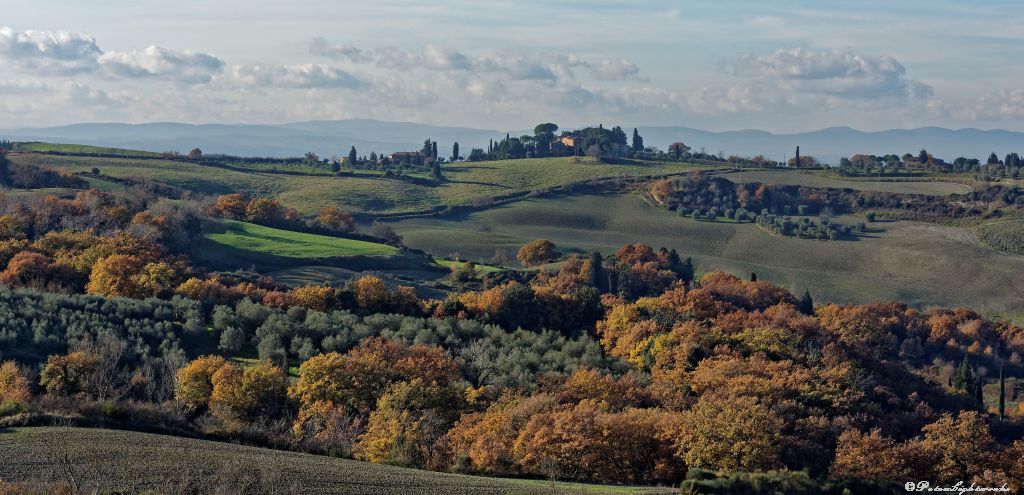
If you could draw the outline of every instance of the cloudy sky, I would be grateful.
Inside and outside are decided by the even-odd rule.
[[[1024,129],[1024,9],[1018,0],[885,0],[836,1],[754,0],[613,2],[606,0],[511,1],[289,0],[5,0],[0,16],[0,128],[94,122],[278,123],[322,119],[369,118],[508,130],[524,129],[544,120],[563,124],[681,125],[714,130],[758,128],[776,132],[808,131],[833,125],[869,130],[928,126]]]

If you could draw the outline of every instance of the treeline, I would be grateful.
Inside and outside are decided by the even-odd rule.
[[[936,196],[845,189],[766,184],[756,182],[737,184],[725,178],[699,172],[690,176],[651,182],[645,191],[654,201],[666,208],[696,219],[714,220],[719,218],[776,225],[783,231],[788,216],[818,216],[829,221],[818,221],[810,233],[813,237],[830,236],[829,231],[835,230],[839,235],[847,235],[864,229],[861,225],[839,225],[829,220],[831,216],[865,211],[869,221],[878,218],[915,220],[941,222],[963,218],[997,218],[1024,208],[1024,190],[1015,185],[1000,184],[982,185],[967,193]],[[801,229],[810,224],[790,221],[790,229]],[[765,221],[770,214],[774,219]]]
[[[834,222],[827,218],[821,218],[817,222],[806,217],[794,221],[789,217],[762,213],[755,220],[757,225],[777,235],[822,240],[838,240],[851,237],[859,233],[863,233],[867,227],[862,222],[856,226]]]
[[[864,223],[855,226],[834,222],[829,218],[833,214],[842,214],[850,211],[850,191],[812,189],[796,186],[780,186],[757,183],[736,184],[722,177],[707,176],[699,172],[692,176],[653,182],[648,191],[651,197],[666,208],[697,220],[715,221],[721,218],[738,222],[752,222],[778,235],[793,236],[811,239],[834,240],[848,238],[865,230]],[[813,215],[821,216],[817,221],[806,217]],[[805,217],[794,221],[790,215]]]
[[[857,193],[851,190],[812,188],[807,187],[767,184],[754,182],[744,183],[735,183],[725,178],[698,172],[689,176],[653,182],[647,192],[659,203],[671,210],[679,211],[684,216],[697,211],[701,216],[710,213],[732,219],[754,221],[750,213],[755,215],[763,210],[775,215],[814,216],[824,214],[846,214],[857,206]]]
[[[949,162],[935,156],[924,149],[915,154],[907,153],[901,156],[895,154],[877,155],[857,154],[841,159],[838,169],[841,174],[852,176],[888,176],[911,175],[916,172],[973,173],[985,179],[1010,177],[1016,179],[1021,178],[1022,170],[1022,162],[1019,153],[1009,153],[1001,160],[995,153],[991,153],[984,162],[976,158],[959,157]]]

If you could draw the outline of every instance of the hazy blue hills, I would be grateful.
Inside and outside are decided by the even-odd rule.
[[[13,140],[62,142],[147,150],[187,152],[195,146],[207,153],[221,153],[250,156],[297,156],[312,150],[324,157],[343,156],[352,145],[362,154],[419,149],[426,138],[437,140],[442,154],[449,155],[452,142],[459,142],[464,155],[472,147],[486,147],[489,140],[504,138],[504,131],[361,119],[300,122],[276,125],[151,123],[143,124],[87,123],[56,127],[0,130],[0,137]],[[1024,133],[1003,130],[951,129],[932,127],[865,132],[845,127],[837,127],[796,134],[777,134],[756,130],[715,132],[686,127],[640,127],[646,144],[664,148],[676,141],[683,141],[696,150],[745,156],[761,154],[777,160],[792,156],[796,146],[801,146],[802,153],[834,164],[840,157],[858,153],[876,154],[916,152],[923,148],[949,161],[958,156],[984,158],[994,151],[1001,157],[1010,151],[1024,152]]]
[[[957,130],[933,127],[865,132],[846,127],[836,127],[798,134],[776,134],[755,130],[713,132],[683,127],[651,127],[639,129],[646,143],[664,147],[674,141],[682,141],[698,150],[703,146],[707,152],[751,156],[759,154],[778,160],[793,156],[796,146],[800,146],[802,154],[815,156],[829,163],[837,163],[839,158],[857,153],[874,154],[894,154],[915,153],[924,148],[934,155],[951,161],[958,156],[985,158],[993,151],[1001,158],[1007,153],[1024,151],[1024,133],[1000,130],[961,129]]]

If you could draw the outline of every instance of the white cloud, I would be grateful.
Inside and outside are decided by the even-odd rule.
[[[733,60],[728,68],[733,74],[754,79],[781,89],[799,94],[821,95],[848,100],[869,100],[881,104],[926,99],[932,95],[932,87],[907,77],[905,67],[894,58],[886,56],[864,56],[845,51],[814,51],[803,48],[779,49],[767,55],[743,55]]]
[[[180,52],[156,46],[150,46],[143,50],[121,51],[103,51],[97,44],[94,38],[86,34],[67,31],[31,31],[17,32],[6,26],[0,26],[0,59],[28,72],[46,75],[68,75],[78,73],[95,73],[104,77],[118,79],[150,78],[167,80],[187,84],[205,83],[222,70],[224,62],[215,56],[193,51]]]
[[[368,61],[371,58],[359,48],[349,44],[343,45],[333,45],[325,37],[315,37],[312,42],[309,50],[311,54],[334,59],[345,60],[356,63],[360,63]]]
[[[982,96],[970,101],[956,101],[952,102],[940,101],[931,102],[929,106],[929,114],[933,117],[945,119],[952,119],[963,122],[978,121],[994,121],[1024,118],[1024,89],[1005,89],[991,94]]]
[[[640,76],[639,67],[633,62],[625,59],[588,61],[574,55],[505,53],[482,55],[474,55],[450,48],[428,44],[420,50],[407,50],[391,47],[366,50],[349,44],[341,45],[332,44],[323,37],[317,37],[311,42],[310,53],[328,58],[356,63],[372,63],[382,68],[397,70],[420,69],[443,72],[464,72],[479,75],[491,74],[514,80],[556,81],[577,79],[573,68],[585,67],[593,78],[605,81],[625,80],[629,79],[641,81],[646,79]]]
[[[93,38],[85,34],[66,31],[31,31],[17,32],[6,26],[0,26],[0,60],[28,70],[49,74],[66,74],[95,70],[97,57],[102,53]]]
[[[631,61],[624,59],[618,60],[605,60],[594,63],[588,64],[591,74],[596,78],[601,80],[610,81],[623,80],[635,78],[639,78],[640,71],[638,66]]]
[[[365,83],[351,74],[343,70],[319,64],[283,65],[269,65],[246,65],[232,66],[229,71],[230,82],[243,86],[259,88],[263,87],[304,89],[313,88],[343,88],[352,89],[364,87]]]
[[[99,67],[108,76],[122,78],[155,78],[171,80],[187,84],[200,84],[209,82],[213,76],[221,71],[225,64],[223,60],[208,54],[191,51],[180,52],[156,46],[150,46],[145,49],[125,52],[107,52],[98,57]]]

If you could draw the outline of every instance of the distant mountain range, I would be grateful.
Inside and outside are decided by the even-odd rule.
[[[220,153],[233,155],[278,157],[297,156],[312,151],[323,157],[344,156],[352,145],[362,154],[421,149],[424,139],[437,140],[442,154],[450,154],[452,142],[459,142],[463,155],[473,147],[486,147],[489,140],[503,138],[506,133],[491,130],[357,119],[332,121],[313,121],[277,125],[152,123],[144,124],[120,124],[86,123],[59,127],[0,130],[0,138],[21,141],[41,141],[82,144],[155,151],[177,151],[185,153],[197,146],[208,154]],[[802,154],[815,156],[827,163],[837,163],[840,157],[855,154],[915,153],[924,148],[936,156],[949,160],[962,156],[984,159],[993,151],[1001,157],[1012,151],[1024,153],[1024,133],[1003,130],[949,129],[935,127],[867,132],[844,127],[837,127],[799,134],[776,134],[755,130],[714,132],[685,127],[639,127],[646,145],[664,149],[673,142],[682,141],[696,150],[742,156],[764,155],[776,161],[792,156],[796,146],[800,146]]]

